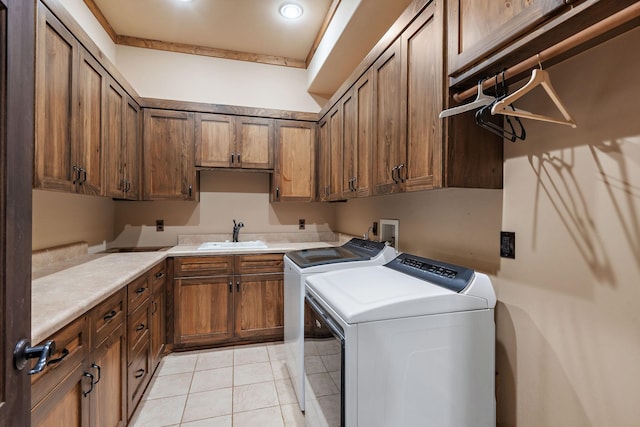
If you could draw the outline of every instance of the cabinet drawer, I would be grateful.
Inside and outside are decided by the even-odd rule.
[[[167,274],[167,265],[166,261],[162,261],[162,262],[153,267],[148,274],[149,274],[152,285],[152,292],[155,293],[157,289],[160,289],[164,284],[166,280]]]
[[[150,298],[151,291],[150,286],[150,282],[149,275],[145,273],[145,275],[137,279],[128,285],[127,289],[128,309],[128,313],[132,313],[134,311],[142,304]]]
[[[49,359],[49,363],[42,372],[31,376],[31,406],[33,407],[39,402],[71,372],[81,363],[89,352],[90,345],[89,338],[89,324],[87,316],[83,316],[65,327],[50,337],[49,339],[55,341],[56,351]]]
[[[254,254],[250,255],[236,255],[236,273],[241,274],[279,273],[283,273],[283,269],[284,265],[283,260],[283,254]]]
[[[149,353],[150,349],[149,345],[141,347],[138,352],[134,353],[132,357],[130,357],[130,364],[128,368],[127,379],[127,399],[128,417],[130,418],[142,396],[150,378],[150,355]]]
[[[92,350],[97,348],[116,328],[122,324],[125,318],[125,304],[126,290],[123,289],[92,310],[90,315],[91,323]]]
[[[136,352],[141,345],[148,345],[149,337],[149,313],[150,303],[146,303],[140,307],[133,313],[129,316],[127,330],[127,343],[129,362],[131,362],[133,354]]]
[[[233,270],[233,256],[209,256],[207,257],[176,257],[174,262],[175,276],[178,277],[193,277],[202,276],[225,275],[232,274]]]

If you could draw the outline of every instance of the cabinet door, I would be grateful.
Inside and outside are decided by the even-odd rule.
[[[194,165],[194,114],[189,112],[162,110],[144,109],[144,199],[149,200],[195,200],[196,194],[195,180],[196,176]]]
[[[353,96],[355,100],[355,124],[356,132],[355,141],[351,149],[355,151],[354,169],[355,168],[353,185],[357,192],[357,197],[367,197],[371,195],[372,155],[374,144],[374,83],[372,77],[372,71],[368,70],[356,83],[353,90]],[[351,122],[353,121],[351,107],[345,106],[345,128],[352,126]],[[347,156],[345,153],[345,162]]]
[[[78,44],[73,36],[46,8],[42,3],[38,3],[36,61],[36,83],[35,168],[34,187],[73,192],[75,188],[74,180],[76,176],[74,166],[78,167],[73,158],[72,147],[73,133],[75,128],[77,90]]]
[[[266,118],[246,117],[241,116],[237,118],[237,140],[235,158],[235,167],[241,167],[247,169],[273,169],[273,151],[275,134],[274,133],[275,120]]]
[[[123,151],[123,134],[124,130],[123,113],[125,94],[119,85],[114,81],[109,79],[106,90],[105,99],[105,117],[104,121],[105,127],[105,147],[106,190],[107,196],[115,198],[123,198],[125,193],[126,185],[124,181],[124,160],[125,154]]]
[[[125,199],[132,200],[140,200],[141,181],[140,178],[141,153],[141,119],[140,108],[136,102],[129,96],[125,94],[124,115],[124,123],[123,150],[124,154],[123,159],[123,167]]]
[[[223,342],[229,340],[233,337],[233,276],[220,276],[196,278],[175,279],[174,307],[175,315],[175,332],[174,343],[184,345],[203,345]]]
[[[77,191],[84,194],[97,195],[104,195],[103,183],[104,179],[103,160],[103,123],[104,97],[106,81],[106,73],[99,63],[82,47],[80,47],[78,72],[78,92],[77,127],[74,133],[73,144],[73,155],[80,169],[79,178],[76,182]]]
[[[151,319],[150,323],[151,335],[151,367],[153,371],[160,360],[165,341],[166,320],[165,319],[166,313],[165,306],[166,284],[163,282],[154,288],[151,305]]]
[[[235,160],[236,130],[234,117],[226,115],[197,113],[195,116],[195,136],[196,166],[229,168],[234,166]]]
[[[90,415],[92,427],[123,427],[127,422],[126,403],[126,346],[123,323],[91,354],[88,370],[95,378],[94,390],[90,393]]]
[[[443,94],[445,85],[443,73],[443,29],[441,13],[435,1],[428,6],[402,35],[404,76],[406,76],[407,122],[407,150],[405,191],[426,190],[442,186],[442,164],[443,142],[442,121],[438,116],[443,107]]]
[[[278,161],[275,180],[275,200],[284,201],[312,201],[315,196],[315,154],[316,126],[313,122],[277,121],[276,126],[277,155]]]
[[[330,178],[329,187],[329,194],[328,199],[332,201],[342,199],[342,166],[343,154],[342,150],[343,146],[343,128],[342,105],[339,101],[338,106],[329,112],[329,138],[330,142],[329,166],[329,174]]]
[[[330,177],[331,163],[330,152],[331,144],[329,128],[329,113],[319,122],[318,129],[318,156],[317,193],[319,201],[328,201],[330,193]]]
[[[352,198],[357,196],[357,191],[354,185],[357,177],[357,170],[358,166],[357,161],[357,105],[353,90],[346,93],[341,100],[342,118],[342,151],[341,156],[342,176],[340,188],[341,192],[341,198],[344,199]]]
[[[89,427],[89,415],[90,407],[88,398],[83,395],[90,390],[90,379],[84,375],[85,373],[84,364],[77,364],[73,371],[60,381],[54,389],[31,410],[31,427]]]
[[[235,316],[235,335],[239,338],[283,338],[284,311],[283,274],[265,274],[263,275],[241,275],[236,277]]]
[[[448,63],[449,75],[455,75],[468,68],[533,28],[558,11],[568,2],[564,0],[520,0],[503,2],[492,0],[447,0],[448,18]]]
[[[127,378],[127,417],[130,418],[134,412],[143,395],[145,389],[151,378],[150,355],[150,350],[149,341],[146,341],[146,345],[138,347],[136,352],[128,359]]]
[[[373,76],[375,83],[375,103],[376,112],[374,124],[375,132],[374,166],[373,187],[374,194],[383,194],[401,191],[401,179],[405,165],[405,154],[406,116],[403,112],[403,107],[401,61],[401,49],[400,38],[394,44],[389,47],[373,65]]]

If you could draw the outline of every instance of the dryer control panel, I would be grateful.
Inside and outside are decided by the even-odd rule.
[[[384,266],[448,289],[458,293],[464,290],[472,280],[474,275],[474,271],[467,268],[446,263],[439,261],[403,253]]]

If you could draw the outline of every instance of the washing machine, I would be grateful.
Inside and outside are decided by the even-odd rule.
[[[496,298],[489,276],[470,269],[408,254],[402,254],[385,265],[338,271],[308,277],[306,281],[306,300],[311,308],[305,322],[313,326],[305,335],[305,347],[319,355],[321,363],[305,364],[305,422],[307,427],[470,427],[495,427],[495,335],[494,312]]]
[[[303,373],[305,356],[304,343],[305,280],[309,275],[351,268],[385,264],[397,256],[396,250],[385,243],[355,238],[340,246],[317,248],[293,251],[286,253],[284,259],[284,338],[286,354],[286,365],[292,381],[300,409],[304,411],[304,377]],[[314,358],[313,354],[309,356]]]

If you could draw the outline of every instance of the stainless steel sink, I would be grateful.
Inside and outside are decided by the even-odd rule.
[[[198,248],[198,250],[208,251],[215,250],[232,250],[263,249],[267,249],[268,247],[264,241],[258,240],[253,241],[233,242],[230,241],[218,242],[206,242],[201,244]]]

